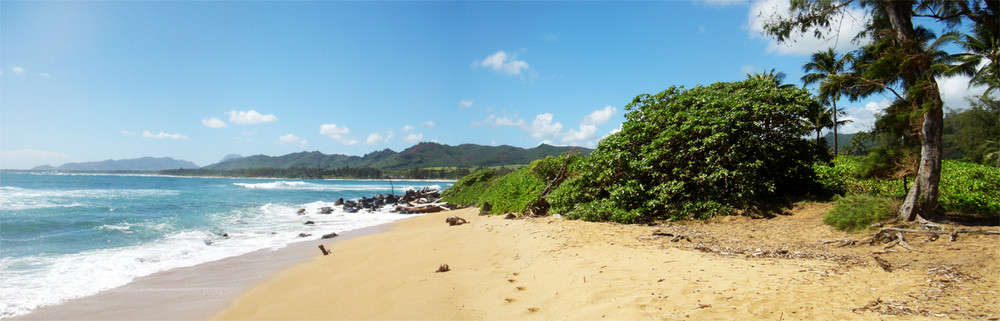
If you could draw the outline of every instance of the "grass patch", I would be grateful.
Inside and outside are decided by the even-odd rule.
[[[837,229],[851,233],[868,231],[874,223],[894,217],[894,213],[900,203],[890,198],[865,195],[849,195],[835,201],[834,208],[827,212],[823,222]]]

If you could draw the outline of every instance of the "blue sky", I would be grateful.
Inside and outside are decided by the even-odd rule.
[[[808,38],[783,46],[759,34],[759,15],[782,11],[776,1],[714,1],[602,2],[10,2],[0,4],[0,168],[22,169],[44,164],[164,156],[210,165],[228,154],[279,155],[302,151],[357,155],[387,148],[400,151],[422,140],[454,145],[466,143],[533,147],[540,144],[592,146],[621,125],[626,105],[638,94],[659,92],[673,85],[691,86],[744,79],[746,72],[785,71],[788,82],[797,83],[809,53],[835,45],[842,50],[856,47],[846,39],[819,40]],[[868,129],[875,112],[887,105],[889,97],[874,96],[864,101],[839,103],[855,120],[844,132]],[[943,81],[945,101],[961,109],[963,96],[982,92],[967,88],[967,80],[955,78]]]

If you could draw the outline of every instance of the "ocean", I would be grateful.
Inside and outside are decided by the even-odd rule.
[[[374,212],[345,213],[333,203],[340,198],[351,200],[378,194],[399,193],[428,186],[444,190],[453,183],[442,181],[314,180],[183,177],[135,175],[0,172],[0,318],[26,314],[39,307],[53,305],[125,285],[136,278],[175,268],[192,266],[265,249],[278,249],[292,243],[318,239],[323,234],[359,229],[406,218],[413,215],[391,213],[389,206]],[[320,207],[334,207],[333,214],[317,214]],[[298,209],[305,209],[305,215],[297,215]]]

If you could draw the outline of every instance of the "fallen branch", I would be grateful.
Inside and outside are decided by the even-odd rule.
[[[873,255],[872,257],[881,268],[887,272],[892,272],[892,265],[886,260],[878,256]]]

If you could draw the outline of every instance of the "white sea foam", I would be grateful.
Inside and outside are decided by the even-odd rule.
[[[130,247],[93,250],[74,254],[54,255],[43,254],[18,258],[0,257],[0,271],[3,275],[3,281],[0,285],[0,318],[25,314],[41,306],[60,304],[67,300],[91,295],[129,283],[136,278],[175,268],[191,266],[264,249],[278,249],[292,243],[315,239],[330,232],[341,232],[390,222],[412,216],[388,212],[390,207],[371,213],[344,213],[340,207],[324,200],[297,205],[268,204],[209,215],[215,228],[192,229],[169,232],[160,240]],[[101,225],[99,229],[128,232],[143,229],[166,231],[176,229],[172,225],[161,222],[151,223],[126,223]],[[318,214],[321,207],[333,207],[334,214]],[[306,209],[304,216],[296,214],[299,208]],[[305,238],[299,237],[300,232],[312,235]],[[314,225],[304,225],[304,221],[313,221]]]
[[[41,190],[29,189],[7,186],[2,186],[0,190],[0,210],[9,211],[15,211],[33,209],[63,207],[77,207],[86,206],[79,200],[124,198],[134,198],[168,196],[177,196],[180,191],[173,190],[151,189],[98,189],[76,190]]]

